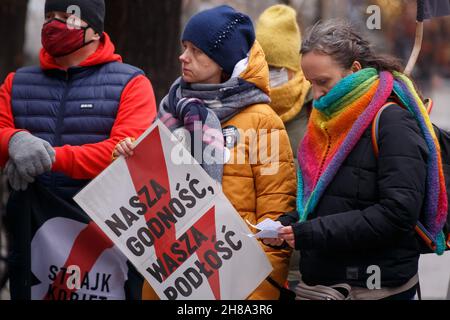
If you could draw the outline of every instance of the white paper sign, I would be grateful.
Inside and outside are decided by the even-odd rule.
[[[251,231],[222,192],[220,186],[197,164],[175,164],[171,159],[180,146],[175,144],[176,140],[162,123],[158,121],[138,140],[134,156],[128,159],[119,158],[114,163],[77,195],[74,199],[119,248],[151,285],[160,298],[172,300],[179,299],[210,299],[239,300],[247,298],[271,272],[272,267],[260,245],[256,240],[247,236]]]

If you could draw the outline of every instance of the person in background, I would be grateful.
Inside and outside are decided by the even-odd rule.
[[[299,26],[297,22],[297,12],[292,8],[285,5],[275,5],[265,10],[260,16],[256,25],[256,37],[264,52],[269,66],[271,91],[270,95],[271,101],[270,105],[283,121],[287,129],[289,137],[291,142],[292,150],[297,150],[306,130],[308,120],[312,105],[311,85],[305,78],[301,65],[301,56],[300,52],[302,37]]]
[[[287,133],[282,121],[270,107],[269,69],[260,45],[256,40],[253,24],[249,17],[228,6],[219,6],[196,14],[188,21],[181,38],[184,51],[180,58],[183,76],[176,80],[169,92],[160,104],[159,119],[176,135],[186,129],[191,136],[191,145],[186,146],[194,155],[195,136],[202,137],[203,150],[213,148],[217,158],[210,162],[205,158],[201,165],[211,177],[221,185],[224,193],[239,213],[243,219],[255,224],[267,219],[276,220],[286,209],[290,210],[295,208],[295,167]],[[280,289],[286,280],[291,252],[290,248],[273,248],[260,243],[273,267],[273,273],[247,299],[269,300],[280,299]],[[259,139],[279,139],[276,147],[280,150],[273,150],[270,142],[268,147],[259,143],[257,149],[253,151],[250,137],[246,137],[245,133],[253,130]],[[116,146],[115,155],[133,156],[133,145],[130,137]],[[144,290],[144,299],[157,299],[156,294],[148,284]],[[271,159],[262,159],[263,147]],[[199,133],[193,132],[200,121]],[[250,160],[255,155],[259,155],[257,159]]]

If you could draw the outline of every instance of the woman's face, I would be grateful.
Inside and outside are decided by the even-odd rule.
[[[326,95],[341,79],[362,68],[359,62],[355,62],[351,69],[346,70],[339,65],[331,56],[312,51],[303,55],[302,60],[302,68],[306,78],[312,85],[312,90],[315,101]]]
[[[182,65],[182,76],[184,81],[188,83],[215,84],[221,83],[222,69],[218,64],[208,57],[205,53],[188,41],[183,41],[184,52],[179,58]]]

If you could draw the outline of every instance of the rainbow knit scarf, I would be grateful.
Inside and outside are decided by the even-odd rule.
[[[365,131],[371,124],[377,113],[392,94],[396,95],[401,103],[415,116],[430,151],[430,155],[428,160],[427,191],[424,208],[424,214],[423,225],[437,245],[436,253],[441,254],[445,248],[445,241],[442,230],[446,220],[448,204],[439,143],[424,105],[414,88],[412,82],[404,75],[400,73],[380,72],[372,68],[367,68],[343,78],[326,96],[314,102],[314,107],[306,135],[301,144],[298,151],[299,170],[297,206],[301,222],[306,221],[309,214],[313,212],[326,189],[347,157],[356,145]]]

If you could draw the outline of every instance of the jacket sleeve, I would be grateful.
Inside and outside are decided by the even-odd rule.
[[[15,73],[10,73],[5,80],[4,84],[0,88],[0,167],[3,168],[8,160],[9,158],[9,151],[8,153],[9,142],[12,136],[16,133],[24,130],[17,129],[15,128],[14,119],[12,112],[11,100],[12,86]]]
[[[123,91],[117,117],[111,132],[110,138],[99,143],[79,146],[72,146],[68,145],[55,148],[56,154],[56,160],[51,171],[61,172],[75,179],[93,179],[105,169],[112,162],[112,153],[117,143],[127,137],[132,137],[137,138],[149,127],[156,117],[156,104],[152,86],[148,78],[142,75],[132,80]]]
[[[258,223],[266,219],[277,220],[283,213],[295,210],[296,182],[296,175],[293,157],[288,136],[283,123],[280,118],[274,115],[269,115],[262,118],[259,124],[258,133],[258,160],[256,164],[252,166],[256,193],[256,215]],[[283,287],[287,278],[291,252],[291,248],[274,248],[261,244],[273,267],[270,277]],[[279,290],[265,280],[248,299],[278,299]]]
[[[408,233],[412,232],[417,223],[424,199],[426,187],[428,148],[415,119],[408,111],[398,107],[392,107],[384,111],[380,119],[380,128],[378,140],[379,150],[377,180],[379,199],[377,203],[363,210],[355,210],[327,216],[294,225],[295,240],[297,249],[328,250],[342,250],[350,248],[382,248],[390,245],[397,239]]]

